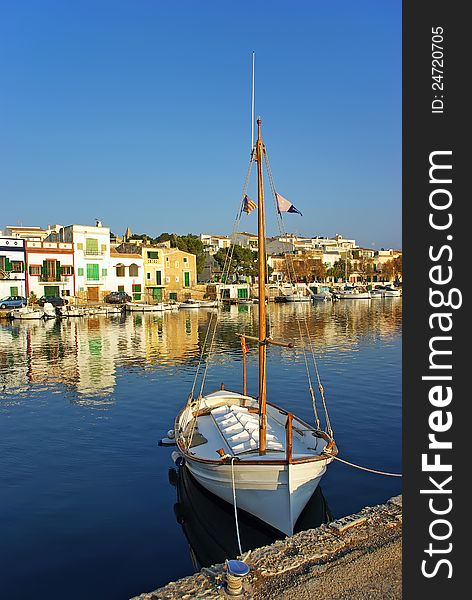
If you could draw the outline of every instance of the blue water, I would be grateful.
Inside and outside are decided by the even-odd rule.
[[[173,511],[177,491],[168,482],[171,449],[156,445],[173,425],[173,418],[189,394],[211,311],[193,309],[175,313],[117,316],[46,322],[0,322],[0,560],[2,596],[11,600],[22,599],[115,600],[149,591],[194,571],[186,539]],[[401,298],[370,301],[346,301],[314,305],[275,305],[271,319],[273,338],[297,341],[307,318],[341,458],[384,471],[401,472]],[[368,474],[334,462],[322,479],[322,491],[334,516],[341,516],[383,501],[401,491],[401,479]],[[241,354],[236,332],[256,333],[257,307],[240,306],[223,312],[205,388],[208,392],[224,382],[227,389],[241,389]],[[269,348],[268,398],[313,422],[304,364],[299,349]],[[248,392],[256,392],[256,351],[250,351],[248,361]]]

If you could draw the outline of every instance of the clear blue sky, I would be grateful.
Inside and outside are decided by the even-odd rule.
[[[263,133],[278,191],[304,214],[285,216],[286,229],[304,235],[333,235],[338,232],[368,246],[401,248],[401,0],[218,1],[214,0],[0,0],[0,117],[1,121],[0,176],[1,227],[10,224],[33,225],[91,223],[97,217],[119,235],[129,226],[134,233],[230,233],[248,164],[250,140],[251,51],[256,51],[256,112],[263,118]],[[255,213],[243,219],[243,230],[256,231]],[[276,232],[270,221],[268,234]],[[249,195],[257,196],[252,183]]]

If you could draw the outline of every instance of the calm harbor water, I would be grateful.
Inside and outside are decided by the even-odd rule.
[[[235,543],[234,525],[221,505],[217,506],[187,479],[169,484],[172,448],[158,447],[190,391],[211,310],[195,309],[168,313],[129,314],[40,322],[0,322],[0,555],[2,596],[11,600],[24,599],[119,600],[147,591],[195,571],[195,562],[221,558]],[[401,473],[401,343],[402,299],[393,298],[373,301],[353,300],[312,305],[274,305],[271,318],[272,337],[289,341],[300,337],[298,323],[306,314],[341,458],[381,470]],[[337,517],[383,501],[401,491],[401,479],[372,475],[334,462],[323,477],[321,497],[312,514],[325,510]],[[224,384],[227,389],[241,389],[241,352],[236,332],[257,333],[257,306],[234,306],[223,311],[216,341],[216,354],[208,371],[206,391]],[[298,350],[270,347],[268,370],[268,397],[313,423],[304,362]],[[256,393],[256,351],[248,354],[248,392]],[[243,523],[242,546],[250,546],[252,523]],[[208,533],[211,539],[204,550],[195,547]],[[188,527],[199,520],[193,533]],[[195,546],[191,552],[186,535]]]

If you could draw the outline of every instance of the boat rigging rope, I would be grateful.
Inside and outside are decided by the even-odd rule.
[[[239,526],[237,510],[236,497],[235,483],[234,474],[234,461],[237,457],[233,456],[231,460],[231,467],[232,483],[233,501],[235,520],[236,529],[239,552],[239,555],[242,555],[241,541],[240,540]]]
[[[333,459],[352,467],[372,473],[386,476],[397,477],[402,477],[402,474],[400,474],[385,472],[361,466],[348,461],[342,459],[337,456],[334,456]]]

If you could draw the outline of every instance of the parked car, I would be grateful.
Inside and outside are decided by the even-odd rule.
[[[0,309],[13,308],[19,308],[27,305],[27,298],[20,296],[10,296],[0,299]]]
[[[116,303],[116,304],[129,302],[133,299],[126,292],[122,291],[116,291],[109,294],[104,298],[105,302],[110,303]]]
[[[54,306],[63,306],[68,304],[68,300],[65,298],[57,296],[53,296],[47,295],[38,299],[37,304],[42,307],[46,303],[50,303]]]

